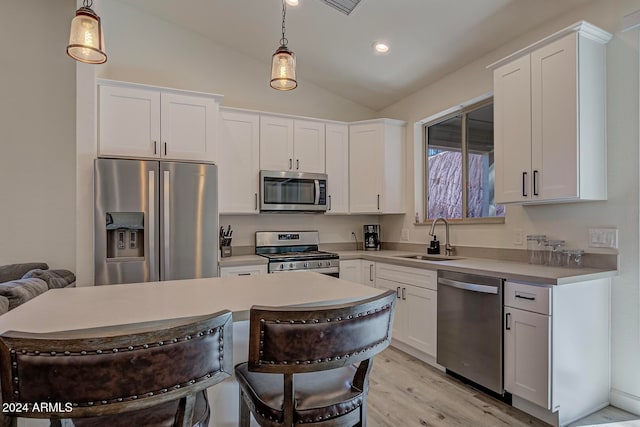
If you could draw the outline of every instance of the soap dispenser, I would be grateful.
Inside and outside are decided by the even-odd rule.
[[[430,254],[440,254],[440,244],[438,240],[436,235],[434,235],[429,247],[427,249],[427,253]]]

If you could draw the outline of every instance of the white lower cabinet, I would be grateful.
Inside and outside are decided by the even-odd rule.
[[[371,261],[363,260],[357,259],[359,260],[350,260],[340,261],[340,278],[346,280],[373,287],[376,287],[376,279],[375,275],[376,263]]]
[[[435,271],[378,263],[376,263],[376,288],[392,290],[397,293],[396,310],[392,337],[397,341],[405,344],[425,354],[435,357],[436,353],[436,343],[437,287],[437,277]]]
[[[372,261],[362,260],[361,269],[361,276],[362,284],[367,285],[372,287],[376,287],[376,263]]]
[[[551,320],[550,316],[509,307],[505,307],[504,362],[504,381],[506,390],[527,400],[547,409],[550,409],[550,384],[549,377],[550,371],[549,367],[550,355],[550,332]]]
[[[357,259],[359,260],[348,260],[340,261],[339,266],[339,273],[340,279],[347,280],[353,282],[362,284],[362,262],[364,261]]]
[[[235,266],[229,267],[220,267],[220,277],[237,276],[244,276],[260,274],[267,274],[268,270],[266,264],[260,264],[258,265]]]
[[[589,281],[553,286],[526,284],[507,281],[504,288],[504,389],[513,395],[513,406],[537,417],[555,426],[564,426],[607,405],[609,401],[610,377],[610,279],[597,279]]]

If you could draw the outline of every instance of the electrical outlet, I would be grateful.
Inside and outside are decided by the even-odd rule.
[[[518,228],[513,230],[513,243],[516,245],[523,245],[524,243],[523,235],[524,233],[523,229]]]
[[[407,228],[403,228],[401,234],[401,239],[404,241],[409,241],[409,231]]]
[[[618,248],[618,230],[614,228],[589,228],[589,247],[606,248]]]

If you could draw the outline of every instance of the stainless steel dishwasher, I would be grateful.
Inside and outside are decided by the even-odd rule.
[[[445,367],[448,371],[470,380],[500,395],[504,395],[503,376],[503,345],[502,324],[503,302],[503,279],[446,271],[438,271],[437,334],[437,363]]]

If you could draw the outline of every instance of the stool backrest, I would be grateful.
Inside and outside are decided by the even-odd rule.
[[[211,315],[109,327],[50,333],[36,333],[8,332],[0,336],[0,371],[2,375],[2,397],[5,404],[11,402],[32,405],[52,402],[39,417],[82,417],[115,414],[151,407],[166,402],[188,397],[221,381],[232,373],[232,321],[230,311],[222,311]],[[29,412],[37,418],[37,413]]]
[[[283,373],[298,373],[332,369],[359,362],[370,358],[387,347],[390,343],[396,296],[394,291],[388,291],[378,296],[357,302],[318,307],[275,307],[253,306],[250,313],[249,370],[256,372]]]

